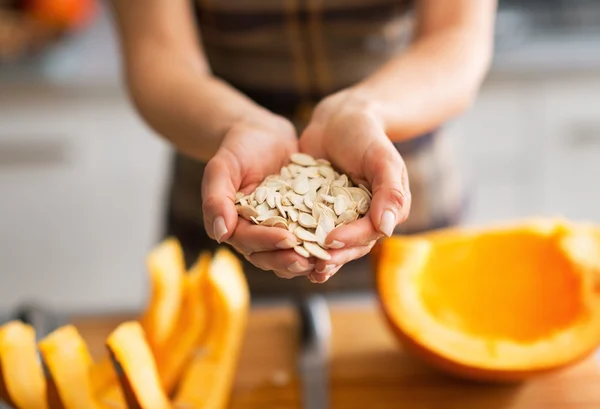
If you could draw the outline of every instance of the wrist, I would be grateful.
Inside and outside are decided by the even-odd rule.
[[[230,127],[230,129],[238,128],[261,131],[282,138],[291,138],[296,139],[296,131],[294,125],[287,119],[263,108],[257,106],[255,111],[241,113],[233,122]]]
[[[380,101],[360,87],[356,86],[344,90],[330,96],[323,101],[316,109],[315,116],[318,120],[328,120],[334,117],[345,119],[365,118],[384,126],[383,106]]]
[[[384,125],[384,107],[381,101],[366,88],[362,87],[360,84],[348,90],[348,108],[357,115],[361,115],[369,117],[375,120],[382,125]]]

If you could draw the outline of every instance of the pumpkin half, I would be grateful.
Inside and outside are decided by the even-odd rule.
[[[454,228],[421,235],[389,238],[382,242],[377,252],[377,289],[384,314],[391,327],[406,347],[434,366],[448,373],[480,381],[518,381],[534,375],[567,366],[590,354],[600,344],[600,229],[593,226],[573,223],[558,219],[532,219],[524,221],[484,228]]]

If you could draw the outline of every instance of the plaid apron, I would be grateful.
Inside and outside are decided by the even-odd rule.
[[[290,119],[301,131],[308,121],[312,109],[323,97],[353,84],[370,74],[395,55],[401,52],[410,43],[412,16],[411,1],[390,0],[196,0],[195,9],[199,32],[213,74],[225,80],[259,104]],[[406,162],[413,200],[409,219],[396,229],[396,234],[407,234],[457,224],[461,213],[462,197],[458,177],[447,141],[439,129],[428,133],[395,145]],[[192,262],[203,249],[216,249],[217,243],[209,239],[203,228],[201,188],[204,164],[176,153],[173,162],[165,234],[175,236],[182,242],[188,263]],[[254,295],[296,294],[306,292],[366,290],[373,287],[368,261],[364,259],[346,265],[326,284],[316,285],[301,277],[290,280],[282,280],[271,273],[257,269],[244,260],[249,284]]]

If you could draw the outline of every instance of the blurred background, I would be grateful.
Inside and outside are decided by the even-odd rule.
[[[118,47],[105,5],[101,0],[0,0],[0,314],[25,300],[36,300],[61,310],[101,310],[140,308],[147,294],[145,256],[160,237],[170,148],[147,128],[132,109],[122,85]],[[446,126],[449,137],[453,139],[471,199],[467,223],[474,224],[536,215],[562,215],[578,220],[600,221],[600,0],[500,0],[496,31],[496,46],[493,66],[477,101],[469,112]]]

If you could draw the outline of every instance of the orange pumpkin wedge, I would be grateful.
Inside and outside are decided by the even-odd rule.
[[[196,263],[185,277],[184,284],[184,293],[178,320],[171,335],[165,344],[164,348],[156,354],[157,364],[164,388],[170,395],[176,386],[177,382],[187,363],[191,358],[205,328],[208,305],[205,305],[206,298],[205,293],[206,278],[211,260],[211,254],[207,252],[200,255]]]
[[[173,238],[169,238],[161,243],[150,252],[147,261],[152,287],[149,305],[141,320],[145,332],[152,351],[157,352],[171,335],[175,327],[179,313],[183,295],[184,279],[186,271],[183,253],[179,242]]]
[[[46,383],[41,365],[38,360],[35,331],[31,326],[18,321],[11,321],[0,327],[0,398],[16,409],[47,409],[46,392]]]
[[[140,319],[154,354],[158,357],[165,348],[165,344],[175,329],[183,300],[183,295],[185,283],[185,267],[182,249],[179,242],[172,237],[158,244],[147,257],[147,264],[152,287],[150,300],[146,309]],[[119,395],[115,390],[118,382],[113,363],[108,355],[94,366],[91,373],[95,393],[100,396],[108,395],[102,399],[119,402]]]
[[[132,321],[123,323],[113,331],[107,340],[107,346],[120,374],[119,378],[128,409],[168,409],[172,408],[168,398],[162,386],[153,355],[141,326],[138,322]]]
[[[377,258],[377,289],[383,311],[391,327],[407,348],[431,364],[448,373],[480,381],[516,381],[570,365],[591,353],[600,343],[600,237],[596,228],[559,219],[533,219],[485,228],[453,228],[419,236],[393,237],[382,241]]]
[[[202,408],[221,409],[226,408],[232,388],[247,321],[249,305],[249,291],[243,270],[240,262],[232,253],[225,249],[220,249],[216,253],[210,265],[208,277],[208,294],[210,298],[210,311],[209,330],[203,347],[193,359],[182,376],[178,390],[175,396],[175,407],[180,408]]]
[[[83,408],[96,409],[101,409],[102,407],[95,398],[89,375],[93,362],[90,354],[84,341],[74,326],[68,325],[56,330],[40,341],[39,348],[49,373],[48,392],[48,400],[50,409],[79,409]]]

